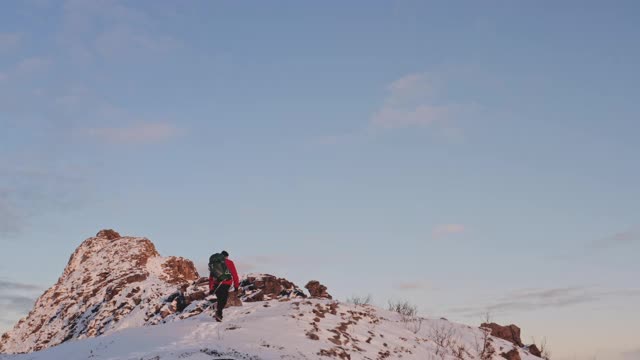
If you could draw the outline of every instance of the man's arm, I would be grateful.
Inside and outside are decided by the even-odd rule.
[[[228,261],[227,266],[232,274],[234,286],[237,290],[239,287],[239,279],[235,265],[233,261],[230,260],[226,260]]]

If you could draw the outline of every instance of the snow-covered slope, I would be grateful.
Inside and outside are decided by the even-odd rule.
[[[267,274],[251,274],[244,277],[241,283],[243,291],[240,296],[232,291],[222,324],[212,320],[208,296],[208,278],[199,278],[192,261],[175,257],[161,257],[149,239],[138,237],[123,237],[113,230],[104,230],[83,242],[72,255],[60,279],[38,299],[32,311],[0,338],[0,360],[109,359],[233,359],[347,359],[494,360],[506,358],[510,360],[539,360],[520,344],[518,327],[489,324],[490,331],[437,319],[426,319],[413,316],[404,316],[368,305],[353,305],[332,300],[325,286],[316,281],[310,281],[305,287],[308,293],[286,279]],[[187,285],[185,294],[188,305],[181,313],[165,301],[179,285]],[[504,339],[488,336],[491,331]]]
[[[164,297],[176,289],[176,285],[198,279],[197,271],[190,260],[174,257],[162,258],[148,239],[137,237],[122,237],[113,230],[102,230],[94,237],[85,240],[72,255],[62,275],[54,286],[47,290],[36,302],[32,311],[0,339],[0,352],[9,353],[27,352],[46,348],[70,340],[97,336],[112,330],[143,325],[150,322],[157,322]]]
[[[427,319],[408,321],[397,314],[370,306],[356,306],[328,300],[304,299],[247,303],[242,306],[226,309],[223,323],[215,322],[208,311],[184,320],[153,326],[125,329],[91,339],[73,340],[53,348],[30,354],[0,356],[2,360],[105,359],[129,359],[160,360],[187,359],[191,360],[232,359],[354,359],[458,359],[453,353],[460,353],[463,359],[479,359],[478,350],[482,344],[483,332],[479,329],[438,319]],[[514,345],[504,340],[491,337],[489,341],[497,352],[490,359],[505,359],[498,354],[512,350]],[[540,360],[520,348],[518,354],[521,360]],[[438,346],[439,334],[450,334],[446,346]]]

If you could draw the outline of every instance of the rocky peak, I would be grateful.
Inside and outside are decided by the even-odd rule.
[[[96,235],[96,237],[103,238],[105,238],[109,240],[117,239],[121,237],[119,233],[111,229],[104,229],[99,231]]]
[[[0,342],[0,352],[27,352],[41,349],[61,343],[70,339],[91,337],[124,327],[141,326],[154,317],[157,304],[163,302],[163,297],[175,290],[177,284],[193,281],[199,277],[194,265],[190,260],[177,257],[162,258],[149,238],[122,236],[113,230],[101,230],[96,236],[85,240],[72,254],[64,271],[55,285],[50,288],[37,300],[33,310],[10,331],[3,336]],[[125,316],[134,315],[132,320],[128,320],[124,325],[121,321]]]

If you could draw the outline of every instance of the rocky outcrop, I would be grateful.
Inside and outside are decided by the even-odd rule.
[[[27,316],[18,322],[12,330],[3,335],[0,341],[0,352],[11,353],[35,351],[59,344],[71,339],[78,339],[97,336],[124,327],[153,323],[166,296],[176,291],[176,284],[191,282],[199,277],[194,264],[186,259],[174,257],[162,258],[151,241],[145,238],[122,236],[112,229],[98,231],[96,236],[85,240],[74,252],[58,281],[37,300],[33,309]],[[121,320],[131,315],[136,321],[127,321],[123,326]]]
[[[154,245],[148,238],[123,236],[111,229],[105,229],[82,242],[71,255],[67,265],[56,283],[40,296],[31,312],[0,338],[0,353],[22,353],[40,350],[74,339],[80,339],[98,336],[126,328],[152,325],[184,319],[210,310],[215,299],[209,295],[208,278],[200,277],[192,261],[178,257],[161,257]],[[285,301],[294,298],[307,298],[305,292],[289,280],[266,274],[251,274],[243,278],[239,291],[231,291],[227,306],[242,306],[243,302],[278,300]],[[331,299],[326,287],[314,280],[306,285],[313,298]],[[178,303],[174,295],[179,291],[184,295],[186,306],[182,311],[177,311]]]
[[[187,283],[199,278],[199,276],[192,261],[178,257],[172,256],[167,258],[162,265],[163,271],[165,275],[163,278],[167,283],[179,285],[177,284]]]
[[[248,302],[263,301],[281,298],[300,297],[305,298],[306,296],[295,284],[285,279],[268,274],[251,274],[244,277],[240,285],[244,293],[241,297],[242,301]]]
[[[514,348],[515,349],[513,349],[506,353],[501,353],[500,356],[508,360],[521,360],[521,358],[518,350]]]
[[[541,352],[535,344],[532,344],[528,346],[527,349],[529,352],[531,354],[538,357],[542,357],[542,353]]]
[[[317,281],[313,280],[308,282],[305,288],[309,291],[311,298],[326,299],[332,299],[332,297],[327,291],[327,287],[321,284]]]
[[[482,323],[480,328],[486,328],[491,330],[491,335],[508,341],[519,347],[524,347],[520,335],[521,331],[519,327],[513,324],[506,326],[502,326],[498,324],[494,323]]]

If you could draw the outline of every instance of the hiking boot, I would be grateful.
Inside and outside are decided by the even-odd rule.
[[[217,322],[221,322],[222,320],[222,316],[217,314],[216,315],[215,313],[214,318]]]

